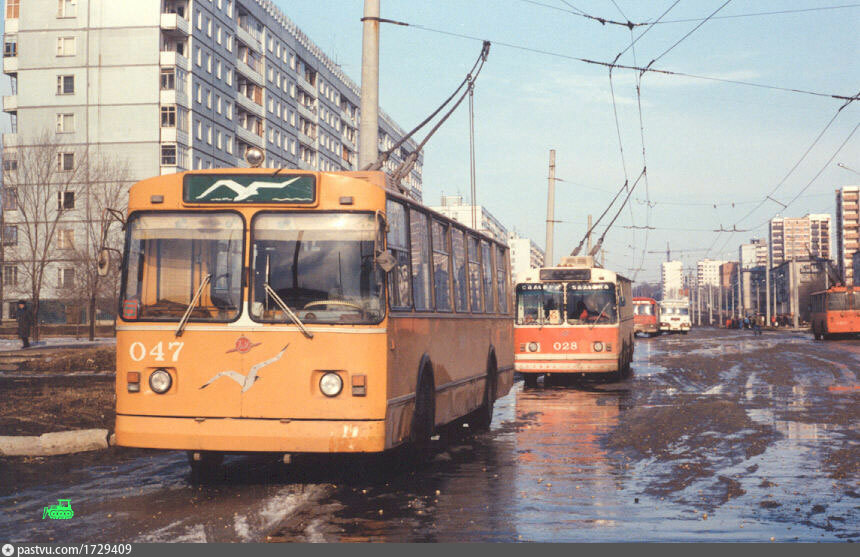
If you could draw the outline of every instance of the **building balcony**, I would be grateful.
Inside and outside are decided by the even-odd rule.
[[[299,114],[311,121],[316,122],[317,120],[317,111],[315,106],[308,107],[298,102],[297,106]]]
[[[181,91],[173,90],[160,90],[160,102],[161,106],[176,105],[191,109],[190,100],[187,94]]]
[[[190,145],[188,133],[175,127],[161,127],[160,141],[163,143],[177,143],[186,146]]]
[[[316,144],[316,140],[310,136],[298,130],[296,133],[298,140],[308,146],[315,148]]]
[[[305,170],[312,171],[316,170],[313,165],[310,164],[301,159],[300,158],[297,162],[297,167],[300,169]]]
[[[18,72],[18,60],[17,55],[13,57],[3,57],[3,72],[6,74],[14,74]]]
[[[316,87],[306,80],[301,75],[297,75],[296,80],[299,86],[307,92],[311,94],[312,96],[316,97]]]
[[[353,127],[358,127],[357,119],[353,116],[352,116],[345,110],[341,107],[340,114],[343,121],[347,124]]]
[[[2,145],[4,148],[15,147],[18,145],[18,135],[15,133],[3,133],[2,136]]]
[[[353,151],[357,150],[357,146],[355,142],[356,141],[351,140],[344,135],[344,136],[341,137],[341,141],[343,145],[352,151]]]
[[[161,16],[160,25],[162,30],[170,34],[177,34],[186,37],[190,34],[190,25],[189,21],[175,13],[163,13]]]
[[[261,41],[256,38],[249,32],[241,26],[237,26],[236,31],[236,35],[237,39],[243,42],[253,50],[259,53],[263,53],[263,46]]]
[[[236,69],[243,75],[259,86],[264,87],[265,83],[263,75],[241,60],[237,59],[236,62]]]
[[[241,126],[237,126],[236,130],[236,134],[238,138],[247,143],[263,148],[264,146],[264,138],[260,136],[255,133],[248,130]]]
[[[187,72],[190,68],[188,59],[184,56],[174,51],[160,51],[160,58],[159,62],[161,66],[168,67],[172,67],[170,66],[181,68]]]
[[[246,110],[251,113],[260,116],[261,118],[265,118],[265,110],[263,106],[258,104],[240,92],[236,96],[236,101],[238,105]]]
[[[3,96],[3,112],[16,112],[18,107],[17,100],[17,95],[12,95],[8,96]]]

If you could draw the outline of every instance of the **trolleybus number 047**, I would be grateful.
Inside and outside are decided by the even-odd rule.
[[[131,344],[129,351],[130,358],[137,362],[141,361],[147,356],[147,350],[144,344],[138,341]],[[153,356],[155,361],[165,361],[164,342],[158,342],[148,353]],[[181,351],[185,342],[169,342],[167,346],[168,351],[172,351],[171,361],[177,362]]]
[[[574,351],[578,348],[576,342],[555,342],[553,345],[554,350],[559,351],[565,350]]]

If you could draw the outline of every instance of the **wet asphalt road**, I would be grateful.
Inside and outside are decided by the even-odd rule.
[[[633,377],[618,383],[594,385],[547,385],[525,390],[519,380],[510,394],[497,402],[491,430],[477,433],[461,425],[445,432],[433,452],[418,464],[404,451],[380,457],[302,457],[287,466],[265,457],[230,457],[225,463],[223,480],[204,486],[191,486],[184,453],[145,453],[88,469],[67,485],[42,485],[0,498],[0,541],[171,541],[584,541],[860,541],[860,444],[858,440],[860,340],[814,342],[809,334],[768,332],[757,338],[749,332],[704,329],[682,336],[637,339]],[[76,517],[67,521],[42,521],[41,508],[59,498],[71,498]]]

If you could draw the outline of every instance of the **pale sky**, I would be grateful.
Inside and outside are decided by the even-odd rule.
[[[605,240],[607,267],[642,281],[657,281],[668,240],[673,250],[703,250],[675,253],[688,267],[704,256],[736,260],[738,244],[767,234],[766,221],[779,212],[786,216],[834,212],[834,189],[860,182],[860,130],[838,150],[860,122],[860,101],[845,107],[802,162],[801,157],[845,102],[826,95],[854,96],[860,91],[860,4],[844,0],[733,0],[693,32],[694,28],[726,0],[381,0],[381,17],[411,23],[411,27],[383,24],[381,31],[380,105],[406,130],[419,122],[450,94],[473,65],[485,38],[493,43],[475,92],[475,114],[477,199],[506,226],[544,246],[549,149],[557,150],[556,217],[555,260],[569,253],[582,238],[588,213],[597,218],[626,179],[632,184],[643,168],[643,135],[648,181],[641,181]],[[274,0],[278,6],[360,85],[362,0]],[[470,195],[468,107],[465,102],[425,147],[424,202],[437,205],[441,193]],[[638,71],[614,69],[613,80],[618,121],[616,126],[607,68],[575,59],[610,62],[625,48],[618,64],[642,66],[659,57],[652,68],[706,77],[765,85],[758,87],[692,77],[647,73],[641,77],[642,132],[635,87]],[[629,28],[591,20],[573,12],[616,21],[651,23],[672,7],[658,25]],[[616,212],[613,207],[595,231],[599,235]],[[773,198],[744,218],[776,187]],[[713,232],[735,226],[743,232],[733,234]],[[746,14],[801,10],[790,13],[747,16]],[[646,231],[628,228],[647,224],[657,229]],[[9,94],[9,79],[3,79],[2,94]],[[822,95],[786,91],[774,88],[794,89]]]

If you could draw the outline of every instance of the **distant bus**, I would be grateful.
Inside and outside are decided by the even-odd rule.
[[[629,373],[634,351],[633,334],[633,310],[631,281],[615,272],[594,265],[593,257],[569,257],[563,259],[558,267],[531,269],[516,287],[516,321],[514,329],[515,353],[515,369],[523,375],[526,386],[535,386],[540,375],[547,377],[558,375],[582,377],[617,377]]]
[[[811,319],[814,338],[818,340],[824,339],[828,340],[837,335],[847,335],[860,333],[860,289],[852,287],[835,286],[825,291],[816,292],[811,295]]]
[[[644,297],[633,297],[634,321],[634,334],[639,333],[654,336],[660,334],[659,323],[660,307],[655,299]]]
[[[691,327],[691,322],[689,308],[689,301],[685,299],[677,300],[664,300],[660,302],[659,328],[661,332],[687,334]]]
[[[509,302],[509,256],[507,246],[387,189],[382,172],[311,172],[254,168],[231,168],[164,175],[139,182],[130,189],[117,332],[116,439],[121,446],[189,451],[194,474],[218,465],[221,454],[247,452],[320,453],[380,452],[408,442],[426,443],[438,427],[469,414],[472,425],[489,425],[495,400],[508,393],[513,381],[513,317]]]

